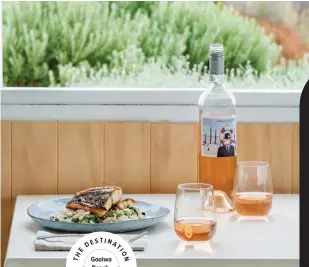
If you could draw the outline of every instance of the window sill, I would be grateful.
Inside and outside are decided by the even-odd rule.
[[[198,122],[198,116],[197,101],[203,89],[130,89],[110,88],[106,89],[94,88],[3,88],[1,94],[2,97],[1,102],[2,120],[9,120],[84,121],[149,121],[156,122],[160,121],[179,122]],[[248,123],[299,123],[299,104],[301,91],[288,90],[233,90],[237,104],[237,117],[239,122]]]

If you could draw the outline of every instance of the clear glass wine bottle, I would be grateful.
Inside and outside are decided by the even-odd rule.
[[[233,188],[237,157],[236,126],[236,103],[234,95],[224,87],[224,50],[223,45],[219,44],[210,45],[209,65],[210,87],[202,93],[199,99],[199,110],[200,114],[199,125],[199,181],[214,185],[215,190],[222,190],[231,196]]]

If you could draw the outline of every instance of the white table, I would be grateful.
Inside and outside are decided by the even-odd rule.
[[[175,267],[190,266],[203,267],[207,266],[212,267],[293,267],[299,266],[299,195],[275,195],[271,215],[269,221],[237,221],[235,214],[219,214],[217,232],[211,244],[204,244],[194,247],[185,247],[175,234],[173,230],[173,217],[174,195],[131,195],[129,196],[139,200],[156,203],[171,208],[171,213],[165,221],[149,230],[148,239],[148,246],[144,252],[136,252],[139,267]],[[35,252],[33,242],[39,226],[30,219],[27,214],[27,207],[40,201],[60,196],[18,196],[16,203],[6,259],[5,267],[65,267],[67,252]]]

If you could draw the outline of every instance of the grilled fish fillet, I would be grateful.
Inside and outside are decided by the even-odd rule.
[[[67,203],[66,208],[75,210],[79,209],[87,211],[91,213],[95,214],[100,217],[103,217],[106,213],[108,211],[121,200],[122,194],[122,188],[115,186],[105,186],[103,187],[99,187],[91,188],[77,192],[72,199],[72,200]]]

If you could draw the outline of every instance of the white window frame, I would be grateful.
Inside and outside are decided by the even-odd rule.
[[[160,122],[164,121],[173,122],[198,122],[198,110],[197,105],[198,99],[203,90],[198,88],[181,88],[177,89],[171,88],[141,88],[135,89],[119,88],[9,88],[3,88],[1,91],[1,116],[2,120],[65,121],[143,121]],[[235,96],[237,104],[237,117],[239,122],[248,123],[299,123],[299,104],[301,95],[301,91],[291,90],[262,90],[232,90]]]

